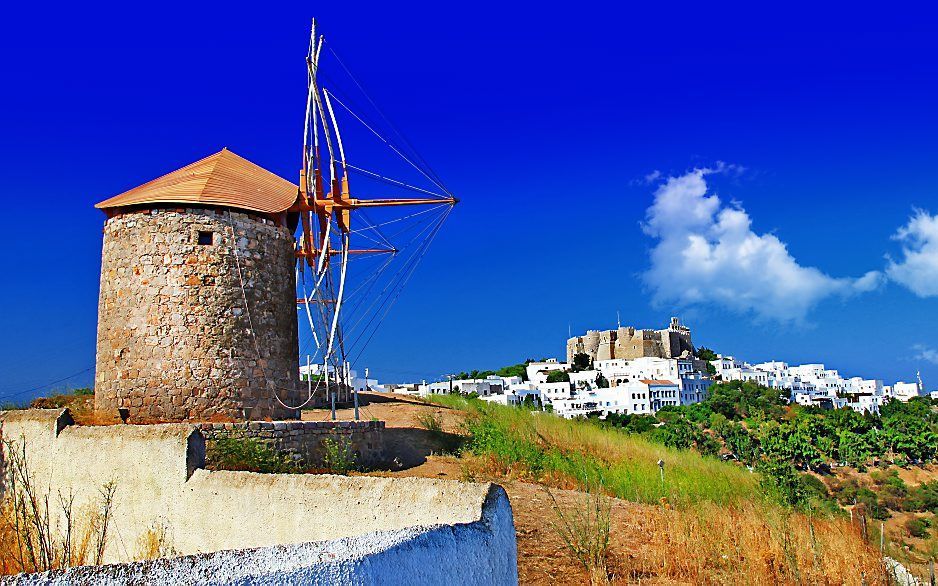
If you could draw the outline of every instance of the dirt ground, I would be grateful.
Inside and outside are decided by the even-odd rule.
[[[547,491],[539,485],[497,479],[498,483],[505,488],[512,505],[518,543],[519,579],[524,584],[589,583],[588,575],[569,555],[559,535],[551,525],[554,516],[553,503]],[[429,415],[440,421],[443,433],[456,435],[461,431],[463,419],[461,412],[423,402],[418,399],[389,394],[369,394],[369,403],[360,409],[362,418],[386,420],[387,431],[402,430],[418,432],[408,438],[422,443],[412,447],[425,454],[421,462],[401,470],[368,472],[368,475],[400,477],[423,477],[464,481],[473,479],[466,461],[452,454],[440,453],[440,447],[429,434],[425,437],[419,434],[423,429],[419,418]],[[574,491],[552,491],[560,506],[568,506],[582,495]],[[332,415],[328,410],[303,411],[303,420],[323,419]],[[337,410],[337,419],[350,418],[354,415],[351,409]],[[616,502],[615,507],[625,507],[628,503]]]
[[[385,421],[388,428],[407,428],[420,427],[419,417],[428,413],[438,415],[441,419],[443,431],[454,433],[459,432],[463,419],[462,414],[454,410],[430,404],[416,398],[388,393],[361,393],[360,398],[360,418],[365,420],[376,419]],[[302,410],[302,420],[323,420],[331,418],[331,411],[327,409]],[[336,410],[337,420],[349,420],[354,418],[354,408],[347,407]]]
[[[413,447],[425,454],[421,462],[401,470],[393,471],[374,471],[365,474],[396,477],[425,477],[460,481],[475,480],[481,481],[490,480],[504,487],[512,504],[518,548],[519,581],[523,584],[576,584],[589,583],[588,573],[570,555],[554,525],[556,517],[555,504],[565,509],[576,506],[584,497],[583,493],[570,490],[547,490],[543,486],[498,478],[479,478],[469,469],[476,470],[467,460],[451,454],[441,453],[431,434],[423,436],[418,433],[408,438],[421,443]],[[418,399],[388,394],[374,394],[369,397],[369,404],[361,410],[361,417],[385,420],[388,431],[398,430],[422,433],[420,418],[429,414],[441,422],[443,433],[456,435],[461,431],[463,420],[461,412],[423,402]],[[615,555],[628,555],[627,536],[633,534],[636,529],[624,527],[624,519],[633,518],[642,505],[613,499],[610,514],[612,524],[611,537],[611,570],[615,572]],[[327,409],[303,412],[303,418],[313,420],[332,415]],[[352,418],[353,412],[349,409],[337,410],[337,419]]]

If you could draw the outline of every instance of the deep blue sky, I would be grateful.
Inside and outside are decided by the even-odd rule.
[[[3,90],[0,94],[0,195],[4,205],[0,337],[0,398],[93,366],[102,216],[93,203],[226,147],[293,181],[305,89],[304,61],[310,16],[319,18],[330,42],[462,201],[360,363],[384,380],[432,378],[454,370],[495,367],[530,357],[561,356],[567,332],[614,326],[617,309],[624,323],[659,328],[675,313],[692,326],[695,341],[752,360],[822,361],[849,374],[910,381],[919,367],[929,389],[938,387],[938,365],[912,356],[938,346],[938,297],[919,297],[895,282],[849,299],[829,297],[812,306],[800,323],[765,320],[713,303],[656,305],[642,280],[654,241],[640,229],[657,187],[642,180],[655,169],[667,176],[725,161],[746,171],[707,177],[725,202],[740,201],[758,234],[776,234],[797,262],[838,278],[885,268],[885,255],[902,256],[893,235],[917,207],[938,214],[938,56],[934,13],[832,10],[786,5],[785,10],[668,5],[660,10],[587,3],[551,9],[494,4],[257,3],[250,5],[191,3],[55,7],[41,2],[6,9],[0,24]],[[62,384],[88,384],[90,372]]]

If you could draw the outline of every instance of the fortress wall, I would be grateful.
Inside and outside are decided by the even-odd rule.
[[[580,352],[588,354],[595,360],[620,359],[630,360],[642,357],[677,358],[686,352],[693,355],[694,349],[691,340],[691,332],[689,328],[679,325],[676,318],[672,318],[670,328],[660,330],[638,330],[631,326],[622,327],[612,330],[596,331],[590,330],[585,336],[569,338],[567,342],[567,360],[571,362],[575,353]]]
[[[113,481],[115,489],[105,562],[124,563],[139,559],[147,533],[159,529],[165,534],[166,544],[181,556],[357,537],[357,549],[335,563],[344,571],[374,572],[367,556],[378,555],[407,567],[426,563],[429,569],[453,559],[466,560],[464,550],[479,552],[479,558],[468,558],[490,569],[497,565],[503,575],[479,574],[490,581],[503,582],[515,563],[514,532],[504,490],[489,483],[466,483],[428,479],[269,474],[204,470],[204,439],[196,427],[184,424],[82,427],[71,425],[67,410],[29,410],[0,413],[2,439],[24,447],[30,472],[54,504],[58,493],[75,496],[75,510],[85,511],[100,507],[100,488]],[[295,571],[305,572],[319,560],[317,547],[291,549],[299,563]],[[198,555],[181,564],[209,568],[224,558]],[[497,524],[484,516],[488,503],[505,510]],[[375,532],[403,532],[395,546]],[[128,572],[143,572],[155,566],[133,565],[120,566]],[[53,507],[53,523],[62,526],[61,514]],[[482,543],[497,543],[499,548],[488,552]],[[439,558],[431,563],[419,551]],[[274,554],[269,552],[256,559],[267,559]],[[476,529],[461,534],[466,526]]]

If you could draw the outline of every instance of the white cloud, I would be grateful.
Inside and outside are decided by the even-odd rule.
[[[672,303],[682,307],[701,305],[717,305],[735,312],[754,315],[758,318],[783,322],[802,322],[811,308],[824,299],[833,296],[847,296],[877,288],[883,280],[880,272],[872,271],[859,278],[837,278],[829,276],[816,268],[801,265],[788,252],[786,244],[772,234],[757,234],[752,230],[750,216],[738,203],[724,204],[716,194],[708,194],[706,175],[737,169],[723,164],[713,168],[696,169],[681,176],[669,178],[656,189],[654,202],[647,212],[643,230],[657,241],[651,252],[651,266],[643,275],[644,282],[651,290],[658,304]]]
[[[920,345],[916,345],[912,348],[917,352],[915,359],[929,362],[938,365],[938,350]]]
[[[889,278],[906,287],[920,297],[938,296],[938,214],[932,216],[921,210],[917,210],[906,225],[900,228],[892,238],[903,244],[903,258],[899,263],[890,259],[886,272]]]

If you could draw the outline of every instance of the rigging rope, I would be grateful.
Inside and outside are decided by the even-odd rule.
[[[358,80],[330,45],[329,50],[342,68],[379,115],[393,132],[397,135],[423,165],[429,174],[433,176],[436,180],[431,180],[447,193],[451,193],[442,185],[442,181],[432,168],[407,139],[388,118],[377,104],[371,97]]]
[[[418,192],[423,193],[444,199],[450,196],[444,195],[418,187],[406,183],[398,180],[393,179],[365,169],[361,168],[350,163],[346,166],[353,170],[367,175],[382,181]]]
[[[252,316],[247,299],[237,242],[237,236],[234,227],[230,209],[227,212],[227,219],[231,230],[232,246],[233,255],[235,259],[241,292],[247,318],[248,318],[249,330],[257,358],[258,362],[258,366],[264,374],[263,378],[268,384],[273,392],[273,398],[285,408],[293,410],[298,410],[310,402],[315,394],[315,392],[311,392],[309,398],[299,406],[293,407],[286,404],[282,401],[277,393],[277,385],[267,379],[265,367],[261,365],[262,356],[258,344]],[[282,388],[281,390],[291,391],[295,392],[297,389]]]
[[[426,254],[429,246],[435,238],[446,219],[452,210],[451,206],[441,217],[430,235],[418,249],[412,257],[411,267],[405,277],[399,280],[394,297],[390,304],[388,305],[377,324],[372,330],[370,335],[362,346],[355,358],[351,362],[356,363],[358,359],[373,337],[383,322],[391,308],[396,302],[399,297],[402,290],[413,274],[420,262]],[[374,320],[374,315],[372,318],[352,345],[350,350],[355,348],[364,333],[370,328],[371,324]]]
[[[364,126],[396,153],[405,161],[435,185],[445,192],[449,193],[447,189],[440,182],[433,178],[417,165],[408,158],[389,141],[370,126],[360,117],[355,113],[342,101],[327,89],[323,89],[324,92],[328,93],[355,118]]]
[[[389,290],[393,292],[393,287],[396,287],[395,278],[400,282],[399,275],[403,272],[414,257],[426,241],[418,245],[417,251],[405,260],[402,267],[394,274],[384,288],[366,309],[359,319],[348,329],[352,332],[364,318],[370,313],[372,308],[382,299]],[[431,230],[434,224],[430,222],[417,234],[412,238],[404,250],[408,248],[421,236],[425,233]],[[374,318],[371,319],[366,327],[370,326]]]

